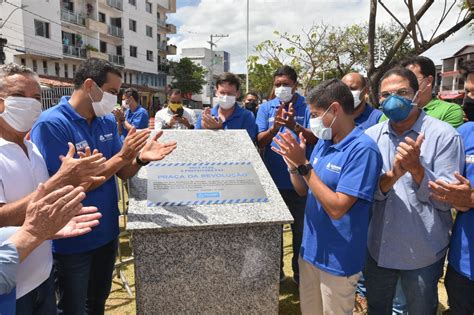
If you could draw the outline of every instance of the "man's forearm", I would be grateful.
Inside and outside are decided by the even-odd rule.
[[[16,248],[19,256],[20,262],[24,260],[31,252],[41,244],[44,240],[40,239],[27,231],[22,227],[9,238],[9,240]]]
[[[122,167],[117,173],[117,175],[120,179],[125,180],[126,180],[134,176],[139,170],[141,166],[137,164],[136,160],[134,159],[133,161],[128,164],[124,167]]]
[[[89,187],[87,191],[90,191],[95,189],[101,185],[109,179],[116,174],[120,177],[121,177],[118,173],[124,168],[127,166],[131,165],[132,161],[126,159],[122,157],[120,153],[119,153],[115,155],[110,159],[105,162],[103,170],[96,176],[103,176],[105,177],[104,181],[97,183],[94,184]]]
[[[262,132],[257,135],[257,143],[260,148],[264,148],[265,147],[273,141],[273,137],[274,137],[277,135],[278,131],[274,131],[273,128],[274,127],[272,127],[267,130]]]
[[[388,193],[388,192],[394,185],[397,182],[398,178],[394,175],[392,171],[391,170],[381,175],[379,183],[380,189],[384,194]]]

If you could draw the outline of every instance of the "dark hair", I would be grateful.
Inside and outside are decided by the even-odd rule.
[[[400,66],[405,68],[411,65],[417,65],[420,67],[420,71],[424,77],[427,77],[431,75],[435,80],[436,76],[436,68],[433,61],[430,59],[426,57],[422,56],[413,56],[403,60],[400,62]]]
[[[75,74],[73,81],[75,89],[79,89],[83,84],[85,80],[89,78],[95,81],[95,82],[100,88],[107,80],[107,73],[113,73],[122,78],[121,70],[109,62],[105,60],[96,58],[89,58],[81,63]]]
[[[273,76],[274,80],[276,76],[288,76],[295,84],[297,81],[297,74],[295,70],[292,67],[285,65],[276,70]]]
[[[354,99],[352,94],[348,86],[338,79],[333,79],[324,81],[314,88],[309,92],[307,98],[312,106],[320,107],[326,110],[333,102],[337,102],[341,105],[343,109],[346,114],[354,114]]]
[[[464,79],[467,79],[467,76],[474,73],[474,60],[470,60],[468,61],[464,61],[460,66],[461,69],[463,73]]]
[[[224,72],[218,76],[216,83],[216,89],[221,85],[226,82],[231,85],[235,86],[237,91],[239,90],[240,86],[240,80],[235,74],[228,72]]]
[[[137,90],[134,88],[129,88],[125,90],[125,95],[126,95],[130,97],[131,96],[135,101],[136,102],[140,101],[139,100],[139,95],[138,90]]]
[[[407,68],[399,67],[395,67],[386,72],[382,77],[379,82],[379,91],[381,86],[382,81],[392,75],[396,75],[404,78],[408,80],[409,82],[410,87],[416,92],[418,91],[419,87],[418,81],[414,73],[408,69]]]
[[[251,91],[247,93],[246,92],[245,98],[249,95],[251,95],[257,98],[257,101],[259,97],[258,97],[257,93],[256,93],[252,91]]]
[[[173,89],[170,91],[168,96],[170,96],[177,95],[182,96],[182,93],[180,89]]]

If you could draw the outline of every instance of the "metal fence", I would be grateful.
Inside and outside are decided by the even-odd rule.
[[[43,111],[48,109],[52,107],[57,104],[62,96],[68,96],[72,95],[73,89],[73,87],[56,87],[52,88],[42,88],[41,92],[42,102],[42,109]]]

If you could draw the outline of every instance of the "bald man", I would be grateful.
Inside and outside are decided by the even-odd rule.
[[[355,112],[354,113],[354,119],[356,124],[365,130],[374,125],[378,123],[383,113],[379,110],[374,108],[368,104],[367,104],[366,100],[369,89],[366,79],[359,73],[352,72],[345,75],[342,80],[350,89],[353,95],[354,99]]]

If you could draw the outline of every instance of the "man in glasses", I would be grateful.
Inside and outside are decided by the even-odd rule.
[[[438,296],[437,283],[442,274],[452,224],[451,211],[451,204],[434,199],[430,194],[427,182],[442,179],[449,182],[455,181],[454,172],[462,170],[464,162],[464,155],[459,134],[448,124],[429,116],[417,106],[420,95],[418,80],[413,72],[402,67],[389,70],[382,78],[379,84],[381,108],[389,120],[369,128],[366,132],[377,143],[383,158],[383,166],[374,202],[368,237],[368,254],[365,272],[369,310],[369,314],[392,314],[392,302],[395,292],[396,284],[399,277],[406,296],[409,314],[435,314],[438,304]]]

